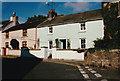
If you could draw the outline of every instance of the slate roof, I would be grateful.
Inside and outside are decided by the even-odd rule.
[[[13,23],[9,20],[4,20],[6,21],[1,21],[0,24],[3,26],[0,27],[0,31],[4,29],[5,27],[11,23]]]
[[[98,10],[89,11],[81,13],[72,14],[68,15],[55,17],[55,18],[51,20],[47,20],[47,21],[42,23],[37,26],[39,29],[39,27],[43,27],[51,25],[57,25],[71,23],[77,23],[84,22],[92,20],[102,19],[102,9],[98,9]]]
[[[34,21],[36,22],[29,23],[19,24],[15,26],[12,26],[14,27],[7,29],[9,30],[3,31],[5,32],[18,30],[24,29],[28,29],[37,27],[38,24],[40,24],[40,21]]]
[[[52,21],[48,20],[45,20],[45,21],[41,23],[39,20],[34,22],[30,23],[19,24],[10,28],[9,29],[4,31],[5,32],[18,30],[25,29],[33,28],[38,27],[43,27],[51,25],[55,25],[64,24],[71,23],[84,22],[90,20],[102,19],[102,10],[100,9],[97,10],[89,11],[81,13],[73,14],[62,16],[58,16],[51,20]]]

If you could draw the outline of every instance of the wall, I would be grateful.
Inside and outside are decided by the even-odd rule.
[[[91,53],[87,52],[86,54],[87,56],[85,58],[85,62],[84,60],[85,65],[95,66],[100,67],[109,68],[116,69],[120,69],[120,50],[112,50],[108,51],[100,50],[102,51],[97,51],[93,53]]]
[[[35,50],[26,50],[22,49],[22,53],[21,50],[17,50],[9,49],[7,47],[6,51],[6,55],[20,56],[21,56],[21,52],[23,55],[23,57],[25,53],[26,55],[24,56],[27,56],[28,53],[28,56],[32,56],[32,55],[38,58],[42,58],[47,59],[49,55],[48,52],[48,48],[43,48]],[[1,55],[5,55],[3,53],[4,50],[2,48],[1,52],[2,50]],[[27,52],[26,53],[26,51],[27,51]]]
[[[22,41],[27,41],[27,45],[28,47],[32,47],[33,49],[35,42],[35,33],[36,29],[34,28],[30,28],[32,29],[28,29],[27,32],[27,36],[23,36],[23,31],[22,30],[10,31],[9,34],[9,39],[6,39],[6,33],[3,33],[2,36],[3,36],[2,39],[2,43],[3,43],[2,47],[5,47],[5,42],[9,42],[9,47],[12,48],[10,44],[10,42],[12,39],[16,39],[19,43],[19,48],[23,47],[22,46]]]
[[[2,33],[0,29],[0,54],[1,54],[2,42]]]
[[[42,58],[47,59],[48,57],[48,55],[47,48],[41,48],[41,50],[30,50],[30,53],[35,56],[39,58]]]
[[[11,50],[9,49],[7,53],[7,55],[14,55],[12,56],[16,55],[14,56],[20,56],[21,54],[21,50]]]
[[[48,46],[48,41],[51,40],[53,41],[53,46],[57,45],[55,43],[55,39],[59,38],[60,39],[70,39],[71,43],[71,49],[76,49],[80,48],[80,38],[86,38],[87,42],[86,44],[87,48],[93,47],[93,41],[97,39],[98,38],[102,38],[104,34],[104,29],[102,28],[104,28],[103,24],[103,20],[97,20],[95,21],[90,21],[86,22],[86,26],[87,30],[85,31],[81,31],[80,28],[80,23],[67,24],[61,25],[53,26],[54,33],[52,34],[48,34],[48,27],[38,28],[37,33],[37,35],[40,40],[40,47],[43,46],[49,47]]]
[[[53,48],[52,51],[52,59],[60,59],[71,60],[75,60],[84,61],[84,52],[78,53],[76,52],[78,51],[68,50],[58,50],[55,48]]]

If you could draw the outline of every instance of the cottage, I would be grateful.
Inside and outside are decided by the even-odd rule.
[[[81,13],[73,14],[62,16],[58,16],[52,19],[53,20],[48,20],[38,25],[37,32],[37,48],[39,48],[44,47],[42,46],[48,47],[49,50],[53,48],[51,47],[57,47],[59,49],[87,49],[93,47],[94,47],[94,45],[93,41],[97,39],[98,38],[103,38],[104,34],[104,25],[102,17],[102,10],[100,9],[98,10],[89,11]]]
[[[2,29],[2,43],[3,43],[2,47],[12,49],[20,49],[22,47],[28,47],[30,49],[36,49],[36,43],[37,45],[36,41],[37,37],[37,33],[35,32],[37,32],[36,28],[37,30],[36,26],[42,22],[40,21],[29,22],[22,24],[16,24],[18,21],[18,17],[14,16],[16,15],[10,17],[10,21],[6,21],[11,24],[4,25],[4,27]],[[4,24],[3,22],[2,24]]]

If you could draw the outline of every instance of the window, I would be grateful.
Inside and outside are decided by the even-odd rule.
[[[27,29],[24,29],[23,32],[23,36],[27,36]]]
[[[86,30],[85,23],[81,23],[81,30]]]
[[[81,48],[86,48],[86,39],[81,39]]]
[[[52,41],[49,41],[49,49],[52,49],[53,43]]]
[[[9,48],[9,42],[6,42],[5,45],[6,48]]]
[[[52,34],[53,32],[53,27],[51,25],[49,28],[49,33]]]
[[[22,47],[27,47],[27,41],[23,41],[22,43]]]
[[[7,32],[6,35],[6,39],[10,38],[9,37],[9,32]]]

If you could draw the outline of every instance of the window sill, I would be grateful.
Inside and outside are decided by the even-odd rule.
[[[21,36],[24,37],[29,37],[27,36]]]
[[[79,31],[79,33],[85,33],[86,31],[87,30],[83,30]]]
[[[53,35],[53,33],[48,33],[49,35]]]

